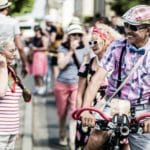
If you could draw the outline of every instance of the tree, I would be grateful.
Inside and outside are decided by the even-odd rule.
[[[20,15],[28,13],[30,13],[32,9],[34,2],[34,0],[11,0],[12,4],[11,9],[12,14],[15,15]]]
[[[130,8],[138,4],[146,4],[150,5],[150,1],[148,0],[114,0],[114,1],[110,3],[112,10],[113,10],[117,13],[116,14],[120,16],[123,15],[124,11],[125,12]]]

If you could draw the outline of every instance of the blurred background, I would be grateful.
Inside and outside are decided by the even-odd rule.
[[[71,20],[73,16],[76,16],[80,18],[84,23],[88,23],[101,16],[106,16],[109,18],[112,16],[116,15],[120,16],[129,8],[137,4],[150,4],[150,2],[146,0],[136,0],[132,1],[128,0],[118,0],[120,1],[112,0],[12,0],[13,5],[11,6],[12,15],[15,16],[19,17],[24,18],[28,17],[33,19],[38,22],[42,21],[45,15],[49,14],[55,18],[58,22],[62,23],[63,27],[67,26]]]

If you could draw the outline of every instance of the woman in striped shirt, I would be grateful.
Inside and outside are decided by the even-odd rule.
[[[22,95],[22,89],[18,86],[17,81],[15,75],[15,73],[11,67],[11,65],[13,62],[15,58],[15,56],[16,48],[14,43],[13,40],[9,39],[1,41],[0,42],[0,149],[5,149],[14,150],[14,148],[16,137],[19,131],[19,102],[20,98]]]

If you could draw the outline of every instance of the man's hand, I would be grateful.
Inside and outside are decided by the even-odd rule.
[[[150,119],[148,119],[144,121],[144,133],[150,133]]]
[[[88,111],[86,111],[82,113],[81,116],[81,121],[83,126],[95,127],[93,126],[95,126],[95,119],[93,115]]]

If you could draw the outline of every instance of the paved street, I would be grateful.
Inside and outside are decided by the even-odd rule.
[[[56,112],[55,105],[54,97],[51,95],[52,96],[42,97],[36,97],[34,98],[33,111],[33,142],[34,150],[62,150],[60,149],[65,150],[65,148],[60,147],[58,143],[58,120]]]
[[[16,150],[27,150],[25,149],[32,150],[68,150],[68,148],[62,147],[59,146],[58,141],[58,119],[56,111],[55,101],[53,95],[50,95],[46,96],[42,96],[44,97],[38,96],[33,96],[33,100],[31,104],[26,103],[26,104],[22,101],[20,102],[21,110],[20,115],[21,113],[21,126],[20,130],[21,134],[18,136],[16,146]],[[33,88],[33,82],[31,77],[29,77],[24,81],[27,86],[31,89]]]

